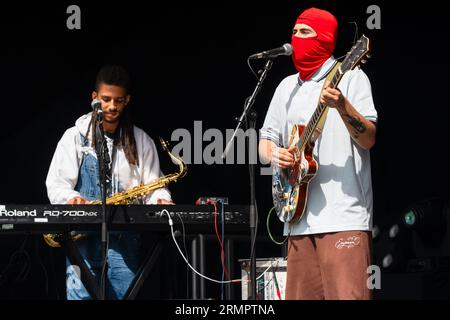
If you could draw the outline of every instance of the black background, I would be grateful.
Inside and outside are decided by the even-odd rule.
[[[338,44],[334,56],[343,56],[353,43],[356,22],[359,34],[364,33],[372,40],[372,57],[363,68],[371,80],[374,99],[379,118],[376,144],[372,150],[372,161],[375,223],[385,229],[413,202],[433,196],[448,198],[450,176],[448,148],[448,55],[445,48],[448,37],[448,14],[437,1],[418,4],[408,2],[392,4],[376,1],[281,1],[268,3],[259,1],[231,1],[206,4],[194,2],[94,2],[33,3],[14,2],[0,8],[0,50],[1,112],[0,203],[47,203],[45,178],[56,145],[62,134],[80,115],[89,111],[95,76],[100,67],[109,63],[122,64],[130,71],[133,83],[131,106],[136,125],[142,128],[157,141],[158,135],[169,140],[174,129],[185,128],[193,132],[194,121],[203,121],[203,130],[217,128],[223,131],[236,125],[234,118],[241,114],[245,99],[252,91],[256,83],[245,61],[250,54],[279,46],[290,41],[292,27],[299,13],[312,6],[328,9],[336,15],[340,24]],[[246,165],[189,165],[187,176],[170,187],[175,203],[192,204],[200,196],[227,196],[232,204],[245,204],[249,202],[248,169]],[[258,125],[260,129],[274,89],[284,77],[295,72],[289,57],[278,57],[253,107],[259,114]],[[257,196],[261,224],[260,233],[265,234],[265,220],[271,205],[270,176],[256,176]],[[77,3],[81,9],[81,30],[66,29],[67,6]],[[365,11],[370,4],[379,4],[381,11],[381,30],[368,30],[366,24],[369,14]],[[278,246],[265,244],[256,248],[258,257],[278,255]],[[159,147],[161,166],[165,173],[173,172],[176,168]],[[18,239],[2,236],[3,243],[16,248]],[[280,233],[281,225],[273,222],[274,233]],[[249,251],[244,250],[239,258],[248,257]],[[255,62],[255,68],[262,67],[262,62]]]

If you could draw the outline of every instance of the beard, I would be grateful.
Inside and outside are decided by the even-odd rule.
[[[115,124],[119,122],[121,117],[121,112],[116,111],[114,112],[104,112],[103,120],[108,123],[113,124]]]

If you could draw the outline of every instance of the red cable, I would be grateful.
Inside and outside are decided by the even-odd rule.
[[[216,235],[218,239],[220,246],[221,249],[222,265],[227,278],[230,279],[227,268],[225,264],[225,254],[222,241],[221,240],[218,230],[218,222],[217,224],[218,214],[217,206],[216,202],[210,202],[214,205],[215,211],[214,215],[215,225],[215,229]]]

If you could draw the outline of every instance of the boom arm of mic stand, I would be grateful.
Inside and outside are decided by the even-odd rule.
[[[231,148],[238,130],[241,126],[245,118],[249,112],[255,101],[257,95],[262,88],[262,84],[266,77],[268,72],[271,68],[274,60],[268,59],[266,62],[264,69],[253,92],[251,96],[246,99],[244,110],[238,121],[238,123],[229,142],[228,142],[223,154],[222,155],[222,159],[225,159]]]

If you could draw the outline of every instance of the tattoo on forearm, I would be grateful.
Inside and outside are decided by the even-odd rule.
[[[366,126],[360,120],[357,116],[355,116],[351,117],[347,115],[348,119],[348,123],[355,129],[354,132],[354,136],[355,138],[359,138],[359,135],[365,132],[366,128]]]
[[[362,135],[366,130],[367,129],[365,125],[360,119],[358,116],[353,116],[349,115],[347,111],[344,109],[340,110],[338,110],[342,117],[344,121],[347,121],[353,128],[353,138],[358,139],[361,133]]]
[[[364,133],[366,129],[366,126],[360,120],[357,116],[353,116],[355,117],[350,118],[349,123],[360,133]]]

